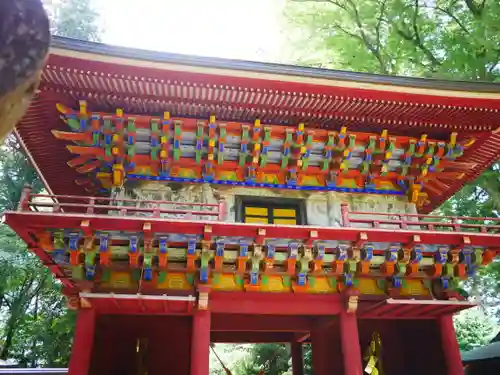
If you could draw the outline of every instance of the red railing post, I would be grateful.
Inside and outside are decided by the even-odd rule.
[[[20,199],[17,210],[20,211],[28,211],[29,209],[29,205],[31,197],[32,190],[32,186],[28,184],[25,184],[21,193]]]
[[[453,230],[456,231],[460,231],[460,225],[457,217],[453,217],[452,220],[453,226]]]
[[[218,216],[218,220],[221,221],[225,221],[226,215],[226,203],[224,199],[222,199],[219,201],[218,210],[219,214]]]
[[[160,208],[158,204],[154,204],[153,207],[153,217],[158,218],[160,217]]]
[[[89,214],[94,214],[94,206],[96,202],[94,197],[93,199],[93,197],[89,199],[89,207],[87,207],[86,213]]]
[[[348,203],[342,201],[341,206],[342,225],[344,227],[350,227],[349,212],[349,208]]]
[[[406,223],[406,219],[407,221],[406,215],[400,215],[402,214],[398,215],[399,216],[400,224],[400,228],[403,229],[408,229],[408,224]]]

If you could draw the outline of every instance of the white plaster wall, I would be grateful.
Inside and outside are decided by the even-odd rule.
[[[416,213],[416,208],[414,204],[408,203],[406,196],[395,196],[371,194],[352,194],[333,192],[311,192],[280,189],[251,188],[204,184],[174,184],[147,182],[141,183],[127,184],[124,188],[114,193],[115,197],[120,199],[131,198],[142,200],[157,200],[192,203],[217,203],[220,199],[224,199],[226,203],[226,221],[234,222],[236,218],[236,196],[252,196],[276,198],[300,199],[305,201],[307,220],[308,225],[318,226],[341,227],[341,203],[347,202],[350,210],[371,213],[392,213],[397,214]],[[372,219],[392,218],[367,214],[359,217],[374,220]],[[176,209],[187,209],[191,206],[175,205]],[[174,208],[170,205],[159,205],[164,209]],[[368,224],[358,224],[355,226],[371,226]],[[380,225],[391,229],[391,226]],[[202,219],[210,219],[209,215]],[[144,203],[143,206],[153,205]],[[392,216],[395,220],[398,216]]]

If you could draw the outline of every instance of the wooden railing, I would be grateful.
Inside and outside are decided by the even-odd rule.
[[[31,189],[27,186],[23,191],[19,205],[18,211],[68,213],[75,213],[93,215],[127,216],[178,219],[217,220],[222,221],[226,220],[226,206],[223,200],[215,204],[166,201],[122,199],[99,197],[90,197],[66,195],[32,194]],[[341,227],[387,229],[397,230],[451,232],[470,232],[496,234],[500,234],[500,218],[431,215],[400,213],[350,211],[347,203],[342,203],[341,208]]]
[[[91,197],[67,195],[37,194],[33,194],[30,187],[25,187],[17,211],[47,212],[64,213],[80,213],[92,215],[99,214],[122,216],[128,216],[162,218],[195,219],[216,220],[223,221],[225,218],[225,201],[213,204],[205,203],[180,202],[156,200],[144,200],[122,199],[102,197]]]
[[[421,214],[397,213],[375,212],[362,212],[350,211],[347,203],[341,204],[342,220],[342,227],[356,227],[363,226],[373,228],[412,230],[444,231],[465,232],[496,233],[500,233],[500,218],[480,217],[427,215]]]

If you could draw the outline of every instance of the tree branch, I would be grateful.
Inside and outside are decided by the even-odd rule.
[[[441,12],[445,14],[453,20],[462,30],[468,34],[470,34],[470,32],[466,27],[458,18],[458,17],[453,14],[450,9],[445,9],[438,6],[423,5],[423,7],[430,9],[433,9]]]
[[[486,0],[482,0],[482,2],[478,5],[473,1],[475,0],[465,0],[466,5],[467,7],[475,17],[481,17],[485,6]]]
[[[414,10],[412,19],[412,23],[411,27],[414,33],[406,32],[398,28],[396,32],[406,40],[411,42],[424,53],[427,58],[431,63],[431,65],[435,67],[441,65],[441,63],[434,55],[424,44],[421,38],[420,33],[418,26],[419,4],[419,0],[414,0]]]

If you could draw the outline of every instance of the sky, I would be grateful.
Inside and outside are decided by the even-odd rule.
[[[115,45],[161,51],[237,59],[265,61],[278,61],[284,53],[283,33],[281,31],[283,20],[281,16],[285,0],[109,0],[93,0],[93,6],[100,13],[103,30],[103,42]]]

